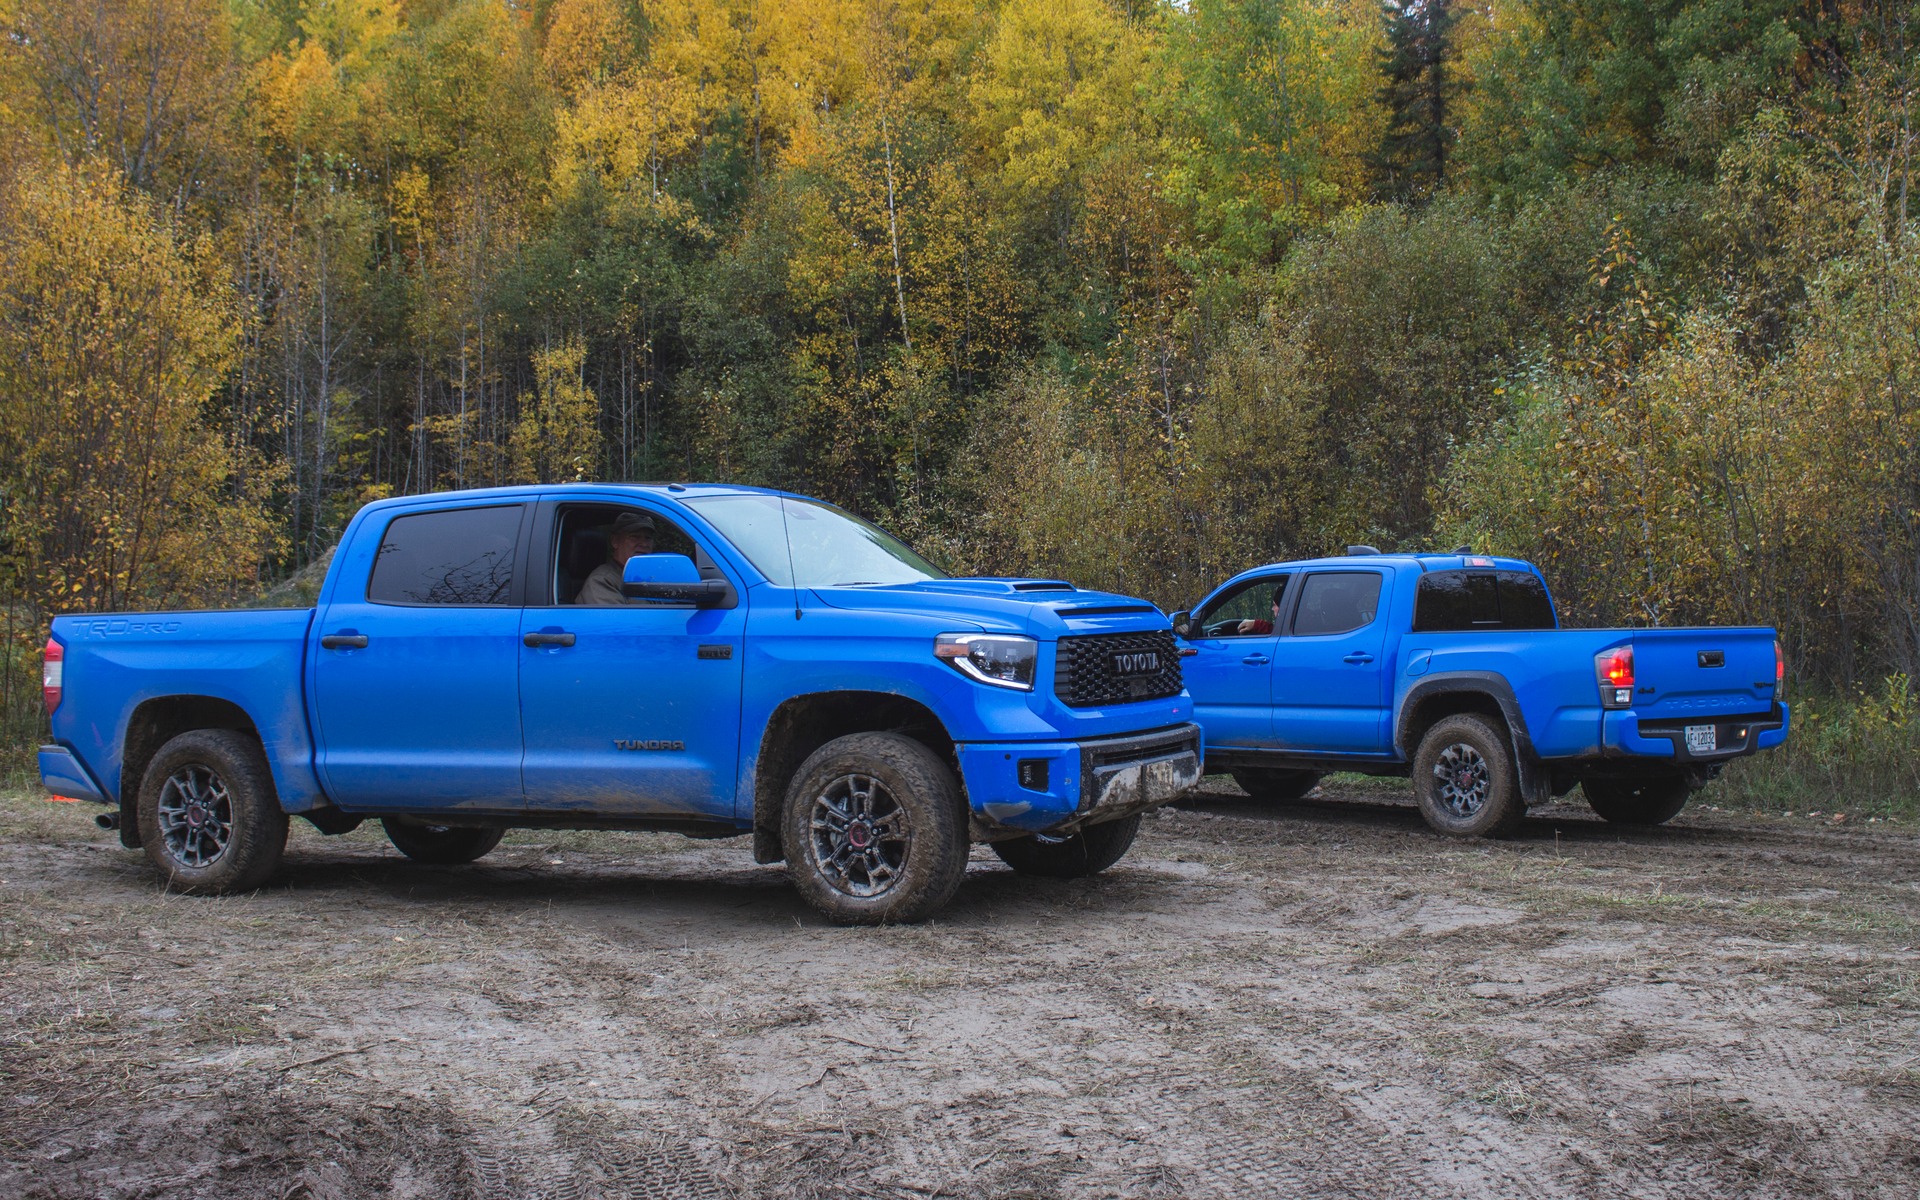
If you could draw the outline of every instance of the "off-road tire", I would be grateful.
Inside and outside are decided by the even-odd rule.
[[[280,807],[267,760],[257,739],[243,732],[205,728],[179,734],[163,745],[147,766],[138,786],[136,813],[142,849],[175,889],[192,894],[221,894],[251,891],[263,884],[280,865],[288,834],[288,816]]]
[[[1236,783],[1253,799],[1270,802],[1289,802],[1301,799],[1316,787],[1322,777],[1320,772],[1298,769],[1242,767],[1232,769],[1231,774]]]
[[[1690,781],[1683,775],[1654,776],[1640,779],[1587,779],[1582,781],[1582,789],[1592,810],[1608,823],[1652,826],[1668,822],[1683,809],[1694,789]]]
[[[961,790],[952,767],[926,746],[898,733],[860,733],[837,738],[814,752],[800,767],[788,787],[781,824],[789,877],[806,900],[835,923],[852,925],[918,922],[947,904],[963,880],[969,852],[968,830]],[[839,825],[841,812],[854,813],[864,792],[873,819],[855,814]]]
[[[1142,822],[1142,815],[1135,815],[1087,827],[1074,834],[1058,839],[1028,836],[993,842],[992,849],[1015,873],[1060,879],[1071,879],[1094,875],[1116,864],[1130,849]]]
[[[389,841],[403,854],[416,862],[435,865],[459,865],[474,862],[498,846],[506,830],[498,827],[468,827],[440,825],[411,818],[384,817],[381,822]]]
[[[1422,816],[1437,831],[1454,837],[1493,837],[1511,833],[1524,818],[1525,805],[1505,728],[1489,717],[1472,713],[1449,716],[1435,723],[1422,738],[1413,763],[1412,784]]]

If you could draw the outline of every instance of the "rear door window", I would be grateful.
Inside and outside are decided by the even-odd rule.
[[[1303,581],[1298,610],[1293,621],[1292,632],[1297,636],[1335,635],[1360,629],[1372,624],[1378,612],[1382,576],[1374,572],[1324,572],[1310,575]]]
[[[404,515],[393,519],[382,539],[368,585],[367,599],[375,603],[418,606],[506,606],[512,603],[513,572],[523,505],[453,509]]]

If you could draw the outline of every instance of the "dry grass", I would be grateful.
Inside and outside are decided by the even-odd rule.
[[[0,797],[0,993],[13,1020],[0,1042],[0,1194],[43,1197],[1080,1196],[1358,1195],[1912,1196],[1920,1182],[1920,958],[1920,844],[1908,831],[1689,813],[1668,830],[1621,833],[1570,805],[1539,816],[1510,842],[1463,845],[1433,838],[1390,790],[1333,787],[1318,800],[1276,811],[1224,792],[1152,818],[1135,853],[1103,879],[1064,882],[1017,879],[982,852],[952,910],[918,928],[843,930],[821,926],[774,869],[751,865],[743,845],[644,835],[519,833],[474,868],[421,868],[398,858],[371,829],[338,839],[298,832],[282,875],[252,897],[175,897],[74,807]]]

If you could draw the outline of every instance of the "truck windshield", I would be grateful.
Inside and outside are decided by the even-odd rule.
[[[776,585],[808,588],[908,583],[950,577],[947,573],[880,528],[827,504],[794,498],[757,494],[692,498],[687,501]]]

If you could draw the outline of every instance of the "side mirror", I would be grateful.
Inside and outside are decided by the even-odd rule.
[[[1183,638],[1190,636],[1191,626],[1191,614],[1189,610],[1182,610],[1172,613],[1169,619],[1175,634]]]
[[[692,559],[685,555],[658,553],[628,558],[623,571],[622,593],[626,598],[689,603],[697,607],[715,607],[723,602],[728,590],[725,581],[703,579]]]

